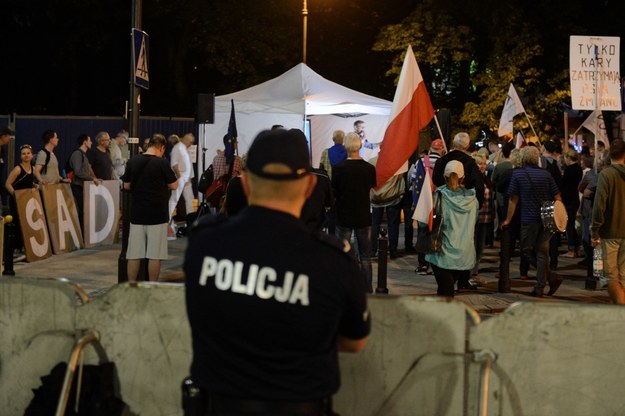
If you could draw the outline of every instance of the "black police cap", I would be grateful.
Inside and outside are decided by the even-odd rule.
[[[248,153],[246,169],[260,177],[275,180],[289,180],[301,178],[313,170],[310,162],[307,142],[303,131],[296,129],[290,130],[280,130],[264,131],[258,134],[249,149]]]

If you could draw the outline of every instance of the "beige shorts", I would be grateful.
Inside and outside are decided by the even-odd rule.
[[[145,258],[155,260],[168,260],[168,254],[167,229],[167,223],[152,225],[138,225],[130,223],[128,246],[126,256],[127,260],[136,259],[141,259]]]

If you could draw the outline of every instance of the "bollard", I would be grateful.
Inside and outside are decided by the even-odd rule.
[[[587,273],[585,283],[585,290],[596,290],[597,286],[598,278],[594,276],[594,269],[593,265],[594,261],[594,250],[592,246],[584,244],[585,258],[590,260],[587,265]]]
[[[387,286],[387,253],[388,247],[387,230],[384,228],[380,228],[380,235],[378,238],[378,267],[377,286],[375,292],[377,294],[388,294],[389,292]]]
[[[14,243],[15,235],[15,223],[11,215],[6,215],[4,219],[5,224],[4,231],[5,229],[4,242],[4,269],[2,275],[10,276],[14,276],[15,274],[13,266]]]

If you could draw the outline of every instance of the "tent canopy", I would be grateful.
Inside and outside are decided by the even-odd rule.
[[[367,139],[371,142],[376,143],[382,140],[392,105],[392,102],[361,93],[327,80],[302,63],[278,77],[241,91],[215,97],[215,117],[214,124],[200,124],[199,129],[199,144],[202,154],[198,161],[198,168],[201,173],[212,161],[217,149],[223,148],[222,138],[227,132],[231,109],[231,100],[234,100],[235,113],[238,133],[238,150],[240,155],[246,153],[254,138],[260,131],[268,129],[276,123],[288,128],[298,128],[308,134],[312,163],[317,166],[322,150],[333,145],[331,138],[333,130],[341,129],[347,132],[352,131],[354,121],[361,119],[366,122]],[[368,158],[376,155],[367,153],[362,156]],[[306,120],[310,121],[309,129],[306,128]]]
[[[215,112],[230,112],[230,100],[234,99],[236,113],[295,113],[305,115],[345,114],[361,113],[365,114],[390,115],[392,102],[358,92],[325,79],[304,64],[300,63],[280,76],[244,90],[229,94],[216,97]]]

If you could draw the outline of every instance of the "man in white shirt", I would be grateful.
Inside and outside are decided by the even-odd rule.
[[[186,144],[176,135],[171,135],[168,140],[173,147],[170,156],[170,164],[178,180],[179,185],[177,189],[172,191],[169,202],[169,217],[171,222],[173,213],[182,194],[188,189],[185,194],[185,206],[187,214],[193,211],[193,196],[190,182],[192,171],[192,166]],[[185,135],[187,141],[189,141],[188,135]]]

